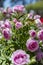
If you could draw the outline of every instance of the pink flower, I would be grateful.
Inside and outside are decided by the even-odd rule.
[[[36,40],[28,39],[26,43],[26,46],[29,51],[34,52],[38,50],[39,46],[38,42]]]
[[[39,31],[37,35],[38,38],[43,41],[43,29]]]
[[[4,9],[2,13],[5,15],[7,14],[7,11]]]
[[[33,19],[33,17],[35,13],[32,9],[28,15],[28,18],[31,19]]]
[[[30,61],[30,57],[27,53],[26,55],[26,52],[22,50],[18,50],[14,52],[13,53],[11,57],[12,63],[16,65],[21,65],[28,64]]]
[[[23,5],[18,5],[14,7],[14,11],[19,12],[24,12],[25,9]]]
[[[35,15],[34,17],[35,21],[36,19],[40,19],[41,16],[39,15]]]
[[[6,28],[11,28],[11,25],[9,20],[6,20],[4,24]]]
[[[29,30],[29,33],[31,37],[35,38],[36,36],[36,31],[34,30]]]
[[[7,27],[5,30],[4,28],[2,32],[4,37],[6,40],[9,40],[11,36],[11,33],[9,29]]]
[[[5,29],[5,25],[3,23],[1,26],[1,29]]]
[[[11,14],[12,12],[13,14],[13,11],[9,6],[7,9],[7,13]]]
[[[16,18],[14,18],[13,22],[16,23],[18,22]]]
[[[38,52],[36,56],[36,60],[39,61],[41,61],[43,58],[43,52]]]
[[[16,30],[17,29],[20,29],[23,25],[21,22],[17,22],[15,25]]]
[[[33,19],[33,13],[29,13],[28,16],[29,19]]]

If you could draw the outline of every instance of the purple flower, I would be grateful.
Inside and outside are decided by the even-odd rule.
[[[6,40],[9,40],[11,36],[11,33],[9,29],[7,27],[5,30],[4,28],[2,32],[4,37]]]
[[[43,29],[41,30],[37,33],[37,37],[41,40],[43,41]]]
[[[11,25],[9,20],[6,20],[4,24],[6,28],[11,28]]]
[[[13,22],[16,23],[18,22],[16,18],[14,18]]]
[[[38,42],[37,41],[32,39],[28,39],[26,43],[26,46],[29,51],[34,52],[38,50],[39,46]]]
[[[28,13],[28,18],[30,19],[34,19],[33,18],[35,12],[31,10],[29,14]]]
[[[5,29],[5,25],[3,23],[1,26],[1,29]]]
[[[28,16],[29,19],[33,19],[33,13],[29,13]]]
[[[36,31],[34,30],[29,30],[29,33],[31,37],[35,38],[36,36]]]
[[[35,15],[34,17],[35,21],[36,19],[40,19],[41,16],[39,15]]]
[[[18,5],[14,7],[14,11],[19,12],[24,12],[25,9],[23,5]]]
[[[7,11],[4,9],[2,13],[5,15],[7,14]]]
[[[7,9],[7,13],[11,14],[12,12],[13,14],[13,11],[9,6]]]
[[[30,61],[30,57],[27,53],[26,55],[26,52],[22,50],[18,50],[14,52],[13,53],[11,57],[12,63],[16,65],[21,65],[28,64]]]
[[[4,8],[0,7],[0,11],[3,11],[3,9]]]
[[[43,52],[39,52],[38,54],[37,52],[36,59],[37,61],[41,61],[43,58]]]
[[[21,22],[17,22],[15,25],[16,30],[17,29],[20,29],[23,25]]]

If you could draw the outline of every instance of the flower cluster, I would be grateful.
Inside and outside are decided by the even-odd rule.
[[[24,25],[20,22],[19,22],[15,17],[13,21],[15,24],[15,28],[17,29],[19,29]]]
[[[34,20],[37,25],[37,26],[39,29],[42,28],[43,24],[43,19],[40,15],[36,15],[34,11],[32,11],[28,14],[28,18],[31,20]]]
[[[0,29],[2,30],[0,30],[6,40],[10,39],[11,35],[11,25],[9,20],[4,20],[6,21],[0,21]]]
[[[16,12],[21,12],[22,14],[25,10],[25,7],[23,5],[19,6],[21,5],[16,5],[14,8],[15,13]]]
[[[2,35],[2,37],[0,37],[0,49],[0,54],[2,58],[0,59],[0,63],[3,65],[3,64],[6,65],[25,65],[32,64],[31,61],[33,60],[30,60],[34,58],[32,57],[36,57],[33,59],[37,62],[41,62],[43,65],[43,43],[42,45],[43,41],[43,17],[42,19],[40,15],[37,15],[33,12],[35,11],[32,11],[28,14],[24,6],[22,5],[18,5],[12,8],[12,10],[9,6],[7,9],[0,9],[0,15],[3,15],[1,16],[0,17],[1,17],[0,22],[0,36]]]
[[[27,40],[26,45],[27,49],[32,52],[36,52],[37,54],[36,55],[36,59],[37,61],[41,61],[43,58],[43,53],[40,49],[39,44],[41,40],[43,43],[43,29],[41,29],[41,30],[37,32],[37,35],[35,30],[29,30],[29,35],[30,33],[31,38]],[[35,37],[39,38],[37,39],[39,40],[35,40]],[[38,51],[38,52],[37,53],[37,51]]]

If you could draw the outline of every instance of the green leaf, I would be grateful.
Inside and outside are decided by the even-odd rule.
[[[5,60],[2,64],[2,65],[6,65],[6,61]]]

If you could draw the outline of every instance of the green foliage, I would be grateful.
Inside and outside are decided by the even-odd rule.
[[[27,11],[32,10],[30,9],[35,10],[43,10],[43,1],[39,1],[41,2],[36,2],[35,4],[31,4],[26,6]]]

